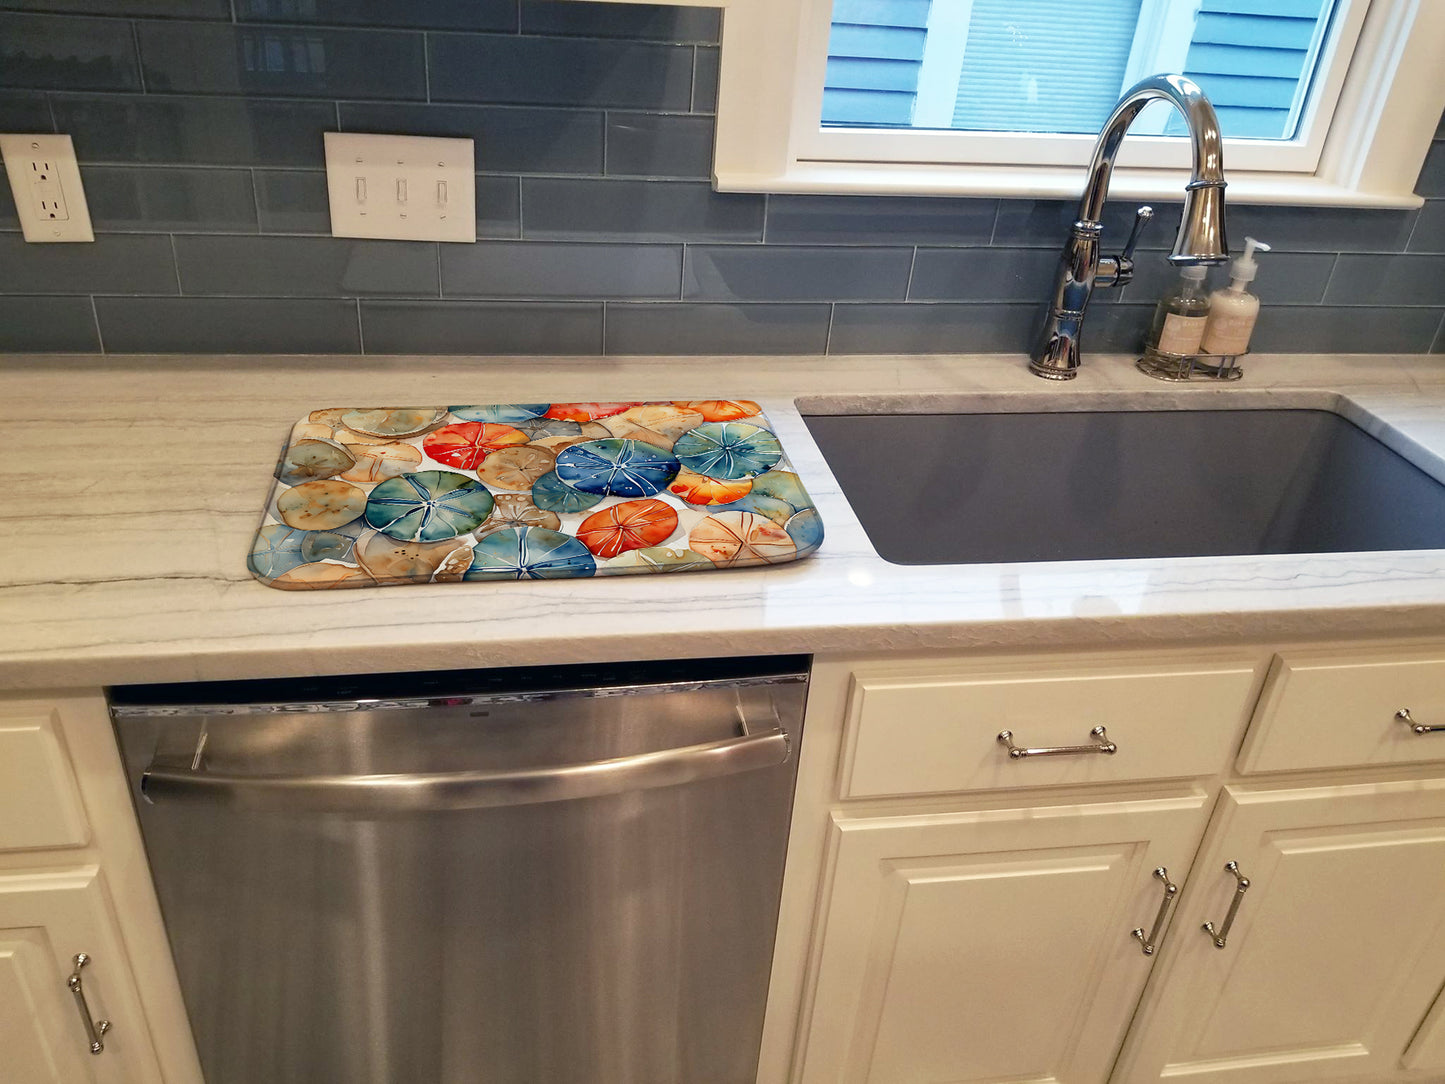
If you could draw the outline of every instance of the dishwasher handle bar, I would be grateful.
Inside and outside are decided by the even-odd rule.
[[[714,742],[590,762],[522,770],[355,775],[253,776],[191,769],[190,762],[158,757],[141,775],[140,788],[147,801],[205,800],[256,810],[369,814],[469,810],[579,799],[682,784],[780,765],[790,756],[790,739],[780,726]]]

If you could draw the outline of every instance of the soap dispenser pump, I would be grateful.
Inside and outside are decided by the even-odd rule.
[[[1202,349],[1205,354],[1231,356],[1243,354],[1248,347],[1260,308],[1259,298],[1245,289],[1256,277],[1258,264],[1254,257],[1255,252],[1270,252],[1270,246],[1247,236],[1244,253],[1231,265],[1231,282],[1229,286],[1215,291],[1210,297],[1210,310],[1203,337]]]

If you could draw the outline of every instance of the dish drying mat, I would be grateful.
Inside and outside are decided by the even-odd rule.
[[[720,569],[785,563],[810,555],[823,541],[822,521],[765,415],[754,401],[535,403],[439,407],[331,408],[312,411],[293,428],[247,564],[261,583],[287,590],[373,587],[420,583],[564,578]]]

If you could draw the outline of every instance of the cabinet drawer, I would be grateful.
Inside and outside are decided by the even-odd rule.
[[[59,741],[55,711],[43,703],[13,702],[0,709],[0,850],[77,846],[86,843],[88,832],[74,775]]]
[[[1418,735],[1395,713],[1406,708],[1416,724],[1445,727],[1445,654],[1403,657],[1396,653],[1374,659],[1357,653],[1346,659],[1330,654],[1287,653],[1276,657],[1253,724],[1238,761],[1241,773],[1418,763],[1445,760],[1445,729]]]
[[[1256,678],[1253,665],[1044,672],[898,676],[897,672],[854,672],[840,790],[847,798],[1210,775],[1224,769],[1244,727]],[[1017,747],[1094,746],[1091,729],[1102,726],[1117,751],[1109,755],[1086,749],[1073,755],[1012,757],[997,737],[1008,729]]]

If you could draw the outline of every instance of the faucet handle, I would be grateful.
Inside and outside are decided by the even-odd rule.
[[[1144,227],[1150,222],[1154,214],[1153,207],[1144,204],[1137,209],[1134,223],[1120,257],[1121,261],[1132,261],[1134,251]]]

